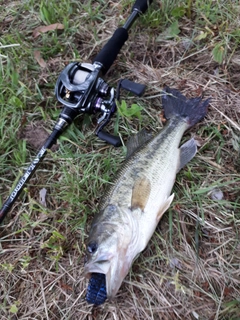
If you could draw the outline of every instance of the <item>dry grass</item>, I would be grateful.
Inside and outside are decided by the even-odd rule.
[[[133,26],[130,37],[115,65],[109,72],[107,78],[114,86],[122,76],[148,85],[145,96],[138,100],[144,108],[142,122],[119,119],[119,129],[123,139],[146,123],[156,131],[162,126],[159,119],[161,105],[159,97],[161,88],[165,85],[177,88],[190,97],[204,93],[204,97],[212,97],[207,118],[186,134],[195,136],[200,145],[196,158],[178,175],[174,190],[176,195],[174,205],[165,215],[146,249],[135,262],[115,299],[95,308],[85,302],[87,282],[83,277],[84,243],[87,236],[89,223],[96,209],[98,200],[104,189],[104,182],[109,180],[121,165],[123,150],[106,147],[92,135],[94,128],[92,124],[82,126],[81,135],[74,125],[60,142],[59,151],[48,156],[43,167],[36,173],[24,195],[17,203],[5,225],[0,227],[0,318],[4,320],[54,319],[71,320],[95,319],[108,320],[173,320],[178,319],[221,320],[240,319],[240,175],[239,144],[240,134],[239,49],[222,65],[213,60],[211,43],[189,45],[195,23],[184,17],[180,24],[181,32],[175,39],[155,41],[161,31],[155,26],[149,28],[144,20]],[[49,130],[59,111],[58,107],[46,109],[50,104],[54,104],[53,85],[64,64],[76,58],[82,61],[90,61],[102,46],[105,40],[115,29],[120,21],[127,17],[127,1],[112,4],[96,22],[93,18],[88,24],[80,24],[77,14],[83,19],[88,17],[86,10],[73,2],[73,7],[79,9],[71,17],[69,34],[55,36],[60,43],[59,53],[47,51],[48,39],[45,34],[42,40],[22,39],[22,48],[26,47],[24,60],[27,64],[28,55],[34,46],[41,48],[45,53],[44,58],[48,65],[47,69],[38,68],[36,61],[32,60],[28,72],[13,53],[10,57],[21,75],[21,80],[32,94],[25,97],[26,105],[25,115],[28,122],[45,119],[45,129]],[[22,6],[17,2],[6,2],[8,10],[1,25],[2,36],[6,36],[9,27],[9,35],[18,25],[20,34],[29,35],[30,31],[40,25],[38,12],[26,11],[29,16],[28,25],[23,20],[10,19],[12,10]],[[8,156],[1,174],[2,184],[1,193],[5,199],[18,174],[14,170],[15,161]],[[47,208],[39,204],[39,191],[43,186],[48,189]],[[2,139],[1,151],[18,148],[18,140],[11,139],[12,146],[7,149]],[[18,160],[22,169],[29,160],[28,154],[26,159]],[[22,126],[20,116],[15,123],[17,130]],[[5,50],[2,55],[4,69],[7,54]],[[105,4],[93,1],[93,7]],[[10,116],[5,115],[6,124],[10,123]],[[216,194],[221,195],[222,199],[216,199]],[[131,104],[132,98],[125,97]],[[1,158],[6,156],[0,151]],[[39,89],[42,95],[39,99]],[[3,99],[1,106],[3,112]]]

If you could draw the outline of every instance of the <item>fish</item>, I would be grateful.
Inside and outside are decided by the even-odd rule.
[[[103,197],[99,205],[98,212],[94,217],[91,225],[88,239],[86,245],[86,259],[84,267],[84,276],[90,279],[87,291],[87,302],[97,305],[104,303],[106,299],[111,299],[115,297],[124,279],[127,275],[134,261],[146,247],[163,215],[168,209],[172,203],[174,198],[172,191],[176,178],[177,173],[194,157],[197,151],[196,141],[192,138],[180,146],[181,140],[185,131],[203,119],[206,115],[210,99],[204,100],[200,97],[192,98],[187,98],[177,89],[166,87],[162,95],[162,104],[167,122],[163,129],[154,137],[146,131],[142,131],[127,142],[127,156],[117,176]]]

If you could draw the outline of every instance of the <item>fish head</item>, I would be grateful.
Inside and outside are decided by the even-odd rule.
[[[116,220],[113,221],[109,220],[97,220],[92,225],[91,231],[86,245],[87,251],[84,272],[86,277],[90,278],[92,273],[98,273],[105,274],[106,278],[106,289],[108,298],[113,298],[116,294],[121,285],[123,280],[127,274],[135,257],[135,254],[130,254],[129,249],[131,246],[132,231],[130,225]]]

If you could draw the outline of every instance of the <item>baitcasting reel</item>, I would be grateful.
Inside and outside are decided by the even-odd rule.
[[[95,134],[101,139],[116,147],[121,145],[121,141],[119,137],[114,136],[102,130],[109,121],[111,117],[116,110],[116,104],[115,100],[119,98],[120,87],[135,94],[141,96],[145,90],[145,86],[125,79],[119,82],[117,93],[116,93],[114,88],[109,86],[100,76],[102,65],[97,62],[92,63],[94,64],[73,62],[71,63],[63,70],[58,79],[55,88],[55,94],[59,102],[65,106],[60,116],[63,119],[69,123],[72,122],[76,115],[83,113],[92,114],[101,113],[101,117],[97,120],[98,126]]]

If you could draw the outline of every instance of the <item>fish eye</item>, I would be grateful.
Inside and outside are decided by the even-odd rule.
[[[89,253],[94,254],[97,250],[98,247],[96,242],[91,242],[87,245],[87,249]]]

